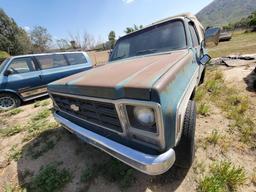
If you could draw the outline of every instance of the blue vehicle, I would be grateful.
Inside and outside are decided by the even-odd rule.
[[[71,75],[79,72],[87,70],[92,68],[92,64],[88,56],[85,52],[60,52],[58,53],[50,53],[38,54],[15,56],[6,59],[0,66],[0,110],[8,110],[19,106],[21,102],[26,101],[48,95],[46,85],[51,82]]]
[[[205,30],[196,17],[191,14],[184,14],[165,19],[122,37],[116,43],[110,57],[110,62],[104,66],[87,71],[83,75],[79,74],[56,81],[48,85],[48,90],[54,103],[55,111],[54,115],[57,121],[69,131],[85,141],[140,171],[150,175],[158,175],[167,171],[174,164],[184,168],[189,168],[193,161],[195,153],[195,142],[196,108],[194,97],[197,88],[204,80],[206,63],[211,59],[207,52],[206,47],[218,45],[220,29],[216,28],[209,28]]]

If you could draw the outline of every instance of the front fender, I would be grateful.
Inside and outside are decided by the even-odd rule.
[[[153,95],[154,93],[154,98],[157,98],[159,103],[161,104],[163,117],[166,146],[166,150],[176,145],[178,137],[178,133],[182,128],[184,113],[184,106],[186,111],[186,105],[195,87],[197,82],[198,74],[199,67],[197,63],[193,63],[193,54],[191,51],[187,56],[178,62],[162,77],[158,81],[154,86]]]

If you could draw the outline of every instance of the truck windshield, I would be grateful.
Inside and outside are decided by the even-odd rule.
[[[119,39],[117,42],[115,47],[111,55],[110,60],[111,61],[122,59],[130,57],[149,54],[174,50],[186,48],[186,39],[184,26],[182,21],[177,20],[175,21],[169,22],[153,26],[134,33]]]
[[[0,62],[0,74],[4,68],[4,67],[8,62],[10,59],[11,58],[9,58],[5,59],[1,64]]]

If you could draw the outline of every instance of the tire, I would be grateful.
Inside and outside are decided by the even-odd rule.
[[[1,93],[0,96],[0,110],[9,110],[20,106],[21,102],[21,101],[16,95],[9,93]]]
[[[184,118],[183,129],[182,133],[181,138],[178,144],[174,149],[176,153],[176,158],[175,165],[182,168],[190,168],[193,162],[195,155],[195,137],[196,117],[196,106],[195,101],[191,100],[190,100],[187,106]]]

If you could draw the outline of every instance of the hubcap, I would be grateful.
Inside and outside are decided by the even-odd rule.
[[[8,96],[2,96],[4,97],[0,97],[0,109],[5,110],[7,110],[13,108],[15,105],[15,101],[12,97]]]

